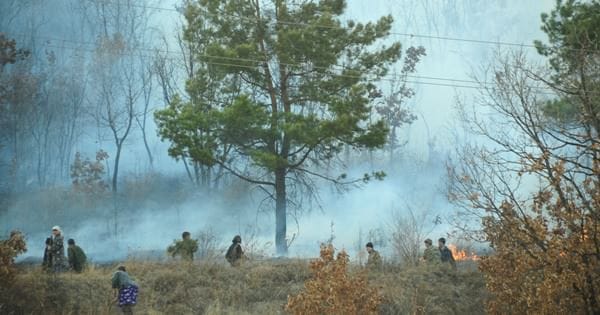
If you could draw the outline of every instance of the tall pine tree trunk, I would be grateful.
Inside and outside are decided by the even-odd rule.
[[[276,225],[276,237],[275,242],[277,254],[282,256],[286,256],[288,248],[287,247],[286,235],[287,231],[286,220],[286,186],[285,175],[286,171],[285,168],[277,168],[275,171],[275,189],[276,205],[275,209]]]

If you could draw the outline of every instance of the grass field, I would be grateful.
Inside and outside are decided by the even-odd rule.
[[[138,314],[285,314],[284,309],[288,296],[298,294],[303,288],[305,281],[312,276],[307,260],[280,259],[282,260],[250,261],[239,268],[233,268],[219,261],[198,261],[193,263],[128,261],[123,263],[139,285],[141,294],[133,311]],[[424,267],[404,268],[397,265],[384,265],[382,270],[368,273],[369,285],[379,289],[384,300],[379,308],[379,314],[483,314],[486,295],[484,279],[472,262],[461,262],[457,271],[430,269]],[[13,283],[0,292],[0,314],[118,314],[110,281],[112,272],[117,268],[113,266],[92,266],[82,274],[66,273],[55,275],[46,274],[38,267],[21,267]],[[361,266],[351,266],[349,274],[360,272]]]

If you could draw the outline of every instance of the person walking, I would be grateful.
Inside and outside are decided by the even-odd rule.
[[[423,258],[427,265],[437,265],[441,263],[441,254],[438,248],[433,247],[432,244],[432,240],[427,238],[424,242],[426,247],[424,251],[424,253]]]
[[[372,242],[368,242],[366,245],[366,251],[368,252],[368,256],[367,263],[366,265],[368,269],[373,270],[380,270],[382,265],[382,260],[380,255],[379,252],[374,249],[373,244]]]
[[[444,263],[449,264],[452,268],[456,269],[456,264],[455,260],[451,251],[446,245],[446,239],[442,237],[438,239],[438,247],[440,251],[441,258],[441,262]]]

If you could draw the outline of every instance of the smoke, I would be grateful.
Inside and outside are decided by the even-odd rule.
[[[104,202],[100,208],[76,206],[67,200],[43,194],[31,200],[23,200],[12,206],[2,217],[0,231],[7,233],[12,229],[19,229],[25,233],[28,242],[29,252],[19,259],[37,259],[42,258],[45,238],[49,236],[51,227],[55,225],[61,225],[65,239],[72,238],[84,249],[92,261],[99,262],[124,260],[129,257],[164,259],[166,247],[184,231],[192,232],[192,237],[197,237],[201,231],[209,232],[215,235],[218,249],[223,250],[228,246],[233,236],[239,233],[245,241],[251,241],[270,254],[274,253],[274,214],[270,207],[258,208],[264,195],[245,186],[238,191],[234,188],[223,194],[207,194],[190,192],[185,184],[180,189],[186,191],[178,200],[179,190],[163,178],[158,188],[149,194],[153,196],[144,201],[118,199],[116,203]],[[427,166],[416,167],[413,160],[412,169],[404,168],[405,176],[376,181],[354,188],[343,194],[335,193],[331,185],[323,183],[319,188],[321,199],[310,212],[308,203],[298,215],[297,225],[293,217],[288,218],[288,236],[296,236],[290,248],[290,257],[314,257],[318,251],[318,245],[332,239],[338,249],[345,249],[354,256],[365,244],[358,244],[359,234],[374,230],[382,230],[389,236],[391,220],[395,212],[401,212],[409,206],[428,212],[429,226],[436,228],[432,237],[444,236],[450,227],[433,224],[435,217],[448,215],[449,211],[448,205],[443,197],[443,168]],[[73,194],[68,191],[58,191],[54,194]],[[125,185],[126,193],[131,190]],[[38,220],[30,220],[37,215]]]
[[[293,216],[288,219],[288,235],[296,237],[290,249],[290,256],[316,256],[319,243],[332,239],[336,247],[345,249],[355,256],[364,244],[358,244],[359,234],[374,230],[382,230],[389,234],[391,218],[394,212],[404,212],[408,207],[427,212],[429,237],[436,238],[451,232],[450,217],[453,211],[444,194],[445,180],[445,162],[451,151],[467,137],[456,130],[455,101],[456,96],[471,96],[478,91],[472,83],[443,80],[449,78],[469,80],[472,72],[488,61],[495,50],[507,46],[465,41],[460,39],[480,39],[490,41],[531,44],[532,40],[545,38],[539,27],[539,13],[549,11],[554,1],[501,1],[495,2],[470,0],[456,1],[371,1],[349,0],[347,17],[362,21],[373,20],[383,15],[392,14],[397,22],[390,39],[401,41],[404,47],[423,45],[428,53],[417,67],[420,78],[410,78],[417,94],[408,104],[418,116],[417,121],[401,130],[401,136],[407,143],[397,161],[375,163],[374,168],[386,171],[389,176],[383,181],[375,181],[340,195],[326,183],[320,184],[321,207],[301,205],[304,210],[297,218],[297,226]],[[269,252],[274,253],[274,213],[259,206],[263,196],[255,190],[243,189],[243,193],[227,192],[216,194],[187,193],[183,199],[171,200],[173,193],[157,194],[154,189],[146,202],[123,201],[93,209],[84,208],[75,209],[68,203],[50,207],[43,198],[25,194],[4,213],[0,213],[0,231],[5,235],[12,229],[21,229],[27,236],[29,252],[19,259],[42,256],[44,241],[53,225],[61,225],[66,239],[74,238],[94,262],[113,261],[144,253],[163,258],[166,247],[184,231],[191,231],[193,238],[201,231],[211,230],[217,237],[221,249],[227,248],[234,234],[250,235]],[[66,38],[75,42],[90,41],[85,34],[72,34],[73,28],[64,26],[80,23],[56,6],[33,1],[37,4],[22,17],[40,15],[30,28],[24,19],[3,27],[15,34],[32,31],[29,42],[35,41],[42,48],[48,37]],[[180,185],[187,180],[182,163],[177,163],[167,155],[168,144],[160,142],[154,131],[154,123],[149,121],[149,140],[155,159],[154,172],[173,179]],[[132,178],[149,171],[140,134],[136,132],[126,142],[121,163],[121,178]],[[90,157],[99,148],[114,156],[113,143],[100,141],[92,135],[94,126],[83,126],[83,136],[74,151],[81,151]],[[153,13],[153,21],[172,39],[179,16],[173,10],[160,10]],[[89,50],[88,46],[49,40],[60,60],[66,60],[77,51],[55,48],[61,46]],[[373,170],[370,165],[352,166],[348,173],[358,177]],[[153,98],[154,104],[162,104],[158,93]],[[72,3],[64,0],[63,8],[70,8]],[[171,9],[173,1],[159,6]]]

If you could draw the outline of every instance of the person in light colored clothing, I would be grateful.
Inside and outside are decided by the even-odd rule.
[[[373,270],[380,270],[382,265],[382,261],[379,252],[374,249],[373,244],[372,242],[368,242],[366,245],[366,250],[368,253],[367,265],[366,265],[368,269]]]
[[[60,226],[54,226],[52,229],[52,235],[51,237],[52,241],[50,246],[51,264],[51,271],[56,272],[62,272],[66,270],[66,262],[64,246],[64,237],[61,230]]]
[[[429,265],[437,265],[441,263],[441,254],[439,249],[433,246],[432,245],[432,240],[427,238],[424,242],[426,247],[424,251],[423,260]]]

